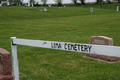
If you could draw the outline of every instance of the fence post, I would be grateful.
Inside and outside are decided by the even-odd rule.
[[[15,37],[11,37],[11,43],[12,55],[13,68],[13,80],[19,80],[19,72],[18,63],[17,50],[17,45],[13,43],[13,39],[17,38]]]

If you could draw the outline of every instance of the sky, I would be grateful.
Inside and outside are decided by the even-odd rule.
[[[62,0],[63,5],[65,3],[72,3],[72,0]],[[54,4],[56,2],[53,0],[48,0],[47,3],[48,4]],[[95,0],[86,0],[86,2],[95,2]],[[42,4],[41,0],[34,0],[40,3],[41,4]],[[22,0],[27,3],[29,0]],[[79,3],[79,0],[78,1]]]

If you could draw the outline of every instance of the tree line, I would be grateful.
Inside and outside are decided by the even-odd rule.
[[[11,5],[13,4],[16,5],[24,3],[23,2],[23,0],[8,0]],[[79,4],[84,5],[85,5],[85,0],[72,0],[73,4],[76,5],[81,5]],[[59,7],[62,6],[62,0],[52,0],[55,1],[58,5]],[[35,0],[29,0],[30,4],[39,4],[39,2]],[[42,2],[45,7],[47,5],[47,1],[49,0],[40,0],[40,2]],[[105,2],[102,0],[96,0],[97,5],[98,4],[101,4]],[[111,0],[106,0],[107,3],[111,3]],[[0,4],[1,2],[2,1],[7,1],[5,0],[0,0]],[[77,3],[77,1],[80,1],[82,3]],[[120,2],[120,0],[116,0],[118,1],[119,4]]]

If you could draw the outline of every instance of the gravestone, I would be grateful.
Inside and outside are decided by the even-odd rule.
[[[92,36],[91,39],[91,44],[102,45],[114,46],[113,45],[113,39],[105,36]],[[108,56],[95,54],[91,54],[87,53],[86,56],[87,57],[89,57],[103,60],[112,62],[117,61],[119,61],[119,57]]]
[[[2,5],[3,4],[0,4],[0,8]]]
[[[11,57],[10,52],[9,52],[4,49],[0,48],[0,80],[13,80],[12,70],[11,65]]]
[[[119,6],[117,6],[117,12],[119,12]]]
[[[90,11],[91,13],[95,11],[94,10],[91,6]]]
[[[47,11],[46,7],[45,9],[44,7],[44,11]]]

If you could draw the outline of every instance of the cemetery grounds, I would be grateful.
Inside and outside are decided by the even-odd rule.
[[[10,37],[14,37],[26,39],[43,40],[52,41],[67,42],[78,43],[82,43],[89,44],[91,36],[106,36],[114,39],[113,40],[114,46],[120,46],[120,12],[116,12],[116,10],[105,9],[95,8],[93,13],[90,13],[90,8],[84,7],[68,7],[62,8],[54,7],[50,8],[46,7],[48,11],[47,12],[37,10],[37,7],[0,7],[0,47],[5,49],[10,52],[11,52],[11,44]],[[120,62],[110,63],[102,62],[90,59],[83,58],[86,54],[82,53],[66,51],[47,49],[34,47],[24,46],[18,45],[18,52],[19,68],[20,80],[120,80]],[[43,7],[39,7],[40,10],[41,10],[45,9]]]

